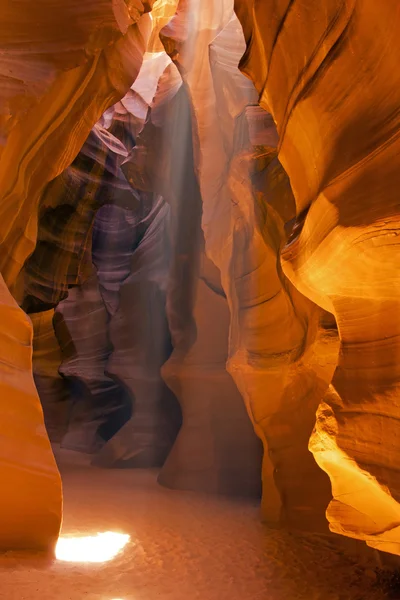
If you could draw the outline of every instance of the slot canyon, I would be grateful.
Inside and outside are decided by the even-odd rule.
[[[0,0],[0,600],[381,600],[400,597],[400,434],[400,293],[400,0],[37,0]]]

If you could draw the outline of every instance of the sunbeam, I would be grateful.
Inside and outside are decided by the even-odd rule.
[[[82,563],[101,563],[110,561],[123,549],[130,540],[130,535],[112,532],[103,532],[92,536],[60,537],[57,543],[56,550],[56,558],[60,561]]]

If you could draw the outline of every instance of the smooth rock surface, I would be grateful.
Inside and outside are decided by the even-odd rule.
[[[32,326],[28,317],[18,306],[0,276],[0,322],[8,324],[0,330],[0,404],[2,414],[0,436],[0,471],[1,483],[0,506],[0,549],[4,551],[11,550],[43,550],[52,553],[60,531],[62,506],[61,489],[61,481],[44,425],[43,413],[32,375]]]
[[[181,405],[183,421],[178,437],[160,473],[159,482],[169,487],[241,495],[258,496],[260,491],[260,445],[253,431],[240,395],[226,369],[226,362],[228,355],[229,307],[221,286],[219,269],[205,256],[201,221],[202,201],[196,176],[190,102],[177,67],[168,61],[159,81],[148,119],[123,169],[131,186],[145,190],[156,190],[163,195],[171,208],[170,223],[169,278],[167,284],[167,314],[173,349],[172,355],[162,369],[162,375]]]
[[[254,81],[263,107],[271,111],[277,124],[280,140],[279,157],[290,178],[296,202],[297,226],[282,253],[283,270],[298,290],[335,316],[341,341],[337,368],[328,392],[320,401],[316,425],[310,440],[310,448],[321,468],[328,473],[332,486],[332,498],[327,514],[331,531],[363,540],[372,547],[400,555],[399,533],[400,515],[400,473],[398,467],[398,435],[400,384],[399,354],[400,350],[400,271],[399,234],[400,212],[398,198],[399,176],[399,73],[394,64],[400,54],[400,16],[398,2],[391,1],[379,6],[371,0],[355,0],[301,3],[283,0],[272,3],[236,0],[235,7],[245,33],[248,48],[241,62],[242,70]]]
[[[270,114],[258,107],[254,87],[238,70],[237,66],[245,47],[242,30],[233,12],[233,2],[198,2],[198,19],[190,19],[190,4],[181,1],[176,15],[160,33],[166,49],[180,70],[187,86],[192,107],[195,168],[198,175],[202,202],[202,223],[206,253],[218,268],[230,311],[229,338],[226,358],[229,370],[238,386],[255,429],[264,445],[262,477],[263,483],[263,516],[269,523],[293,526],[313,531],[326,529],[325,511],[329,498],[329,483],[308,451],[308,441],[314,425],[318,403],[329,383],[336,362],[337,350],[335,327],[325,332],[321,322],[324,314],[292,286],[279,268],[279,253],[287,238],[285,226],[295,217],[295,204],[287,177],[277,158],[278,136]]]

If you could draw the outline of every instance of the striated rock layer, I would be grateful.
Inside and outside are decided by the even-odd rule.
[[[271,111],[277,124],[280,139],[279,157],[290,178],[296,202],[296,223],[291,238],[282,253],[283,270],[298,290],[335,316],[341,341],[338,363],[329,391],[320,402],[316,425],[310,440],[310,449],[321,468],[328,473],[332,486],[332,497],[327,513],[331,531],[366,541],[369,546],[400,555],[400,472],[398,468],[398,437],[400,385],[400,279],[399,240],[400,208],[398,198],[399,176],[399,75],[395,64],[400,52],[400,15],[398,3],[393,0],[379,5],[371,0],[319,1],[259,3],[252,0],[235,0],[236,11],[243,25],[247,46],[241,65],[242,70],[255,82],[262,106]]]
[[[180,402],[184,424],[159,477],[164,485],[216,492],[258,494],[260,449],[250,423],[263,443],[263,512],[268,522],[324,531],[326,510],[331,530],[393,554],[400,554],[400,482],[397,464],[400,374],[399,265],[398,239],[400,210],[397,194],[399,172],[399,127],[396,59],[400,54],[399,9],[395,0],[378,7],[373,0],[292,1],[222,0],[161,0],[154,3],[154,22],[146,14],[154,2],[102,0],[95,4],[68,0],[58,11],[46,0],[34,12],[30,3],[2,1],[0,89],[0,310],[4,312],[2,333],[3,439],[0,449],[0,474],[6,491],[1,497],[0,547],[52,548],[60,526],[61,490],[32,376],[32,326],[9,292],[32,317],[34,375],[46,407],[64,406],[45,416],[48,425],[71,447],[99,450],[96,464],[142,466],[162,464],[175,435],[167,419],[174,402],[159,374],[163,377]],[[67,415],[65,397],[74,399],[72,415]],[[65,359],[59,375],[60,352],[54,327]]]
[[[129,393],[132,404],[132,416],[108,443],[95,459],[96,464],[107,466],[159,466],[164,462],[176,435],[176,402],[165,385],[160,375],[160,368],[170,354],[170,341],[165,306],[170,252],[168,235],[169,217],[169,208],[162,197],[151,195],[146,199],[142,194],[141,209],[136,211],[118,210],[126,222],[129,238],[128,271],[120,286],[117,305],[111,314],[108,330],[113,350],[107,363],[107,373],[122,384]],[[109,229],[110,216],[116,207],[103,207],[103,229]],[[100,282],[105,285],[112,280],[103,272],[99,274]],[[107,264],[103,259],[101,267]]]
[[[146,190],[155,189],[164,196],[171,208],[169,274],[167,293],[167,313],[173,348],[173,353],[162,369],[163,377],[178,399],[182,409],[183,422],[176,441],[160,473],[159,482],[169,487],[243,495],[258,495],[260,490],[260,446],[247,417],[243,401],[226,369],[229,327],[229,307],[221,285],[219,269],[205,256],[201,222],[202,202],[195,171],[190,101],[177,68],[168,60],[159,80],[157,90],[149,116],[128,161],[123,167],[131,186]]]
[[[319,401],[331,378],[337,354],[334,325],[331,333],[322,326],[323,313],[290,284],[279,267],[279,252],[286,240],[285,224],[295,217],[295,205],[288,180],[276,157],[277,134],[270,115],[257,106],[257,97],[253,86],[238,70],[237,66],[245,47],[241,27],[233,11],[233,1],[197,3],[198,19],[189,19],[190,5],[182,0],[175,17],[161,32],[164,45],[182,73],[191,100],[194,154],[202,201],[202,224],[207,254],[220,271],[222,287],[226,295],[231,315],[229,327],[228,367],[243,396],[248,413],[264,446],[263,477],[263,517],[271,524],[283,523],[312,530],[324,530],[326,521],[324,514],[329,498],[329,481],[318,468],[307,447]]]
[[[2,277],[2,300],[5,365],[12,349],[13,365],[18,367],[18,376],[8,367],[9,374],[0,379],[8,387],[1,396],[3,414],[11,417],[2,424],[7,428],[0,454],[0,474],[3,487],[1,513],[5,521],[0,534],[0,545],[10,549],[18,547],[51,548],[57,536],[61,518],[61,495],[59,477],[43,425],[43,418],[31,374],[32,337],[30,324],[13,304],[6,285],[21,304],[25,295],[25,273],[19,273],[36,244],[39,204],[45,186],[71,163],[97,120],[108,107],[124,95],[139,71],[151,27],[149,16],[143,14],[151,9],[152,2],[129,2],[106,0],[86,3],[83,11],[81,2],[69,0],[55,10],[54,3],[45,0],[37,6],[23,0],[17,3],[4,0],[0,4],[2,23],[0,38],[1,59],[0,76],[0,270]],[[39,339],[36,354],[40,356],[40,344],[44,341]],[[40,310],[50,309],[52,305],[41,305]]]
[[[32,362],[34,379],[43,409],[46,427],[51,442],[60,442],[66,432],[69,410],[70,391],[67,381],[60,375],[59,370],[62,360],[62,354],[58,339],[55,334],[54,323],[55,316],[54,309],[30,314],[33,327],[33,358]]]
[[[3,38],[0,45],[4,49],[6,64],[14,65],[13,76],[6,79],[9,84],[1,88],[11,96],[4,99],[3,109],[5,123],[2,134],[6,137],[1,153],[0,179],[1,188],[0,267],[7,285],[13,285],[26,258],[35,246],[38,202],[45,184],[65,169],[76,155],[95,123],[107,107],[124,95],[139,71],[150,30],[149,18],[141,17],[145,8],[150,9],[150,5],[138,1],[135,9],[134,2],[129,13],[125,3],[102,2],[99,8],[94,7],[86,13],[86,21],[81,22],[81,2],[67,2],[63,11],[46,10],[36,11],[34,19],[27,1],[23,11],[21,5],[4,1],[2,7]],[[27,46],[22,59],[18,34]],[[122,13],[114,15],[118,3]],[[18,101],[21,95],[26,97],[21,106]],[[26,20],[20,22],[21,10]],[[21,85],[27,79],[27,85]]]
[[[161,196],[131,189],[121,169],[121,164],[135,145],[134,134],[140,132],[157,83],[147,77],[159,71],[147,53],[141,74],[128,94],[97,123],[75,161],[62,175],[51,183],[47,198],[54,199],[54,209],[43,201],[43,217],[40,230],[41,240],[26,266],[25,303],[29,307],[50,305],[65,297],[68,286],[78,284],[58,306],[56,328],[63,352],[63,363],[60,370],[68,381],[73,405],[63,446],[96,454],[96,465],[151,466],[162,464],[174,440],[179,419],[175,402],[160,376],[160,368],[170,353],[170,342],[165,313],[165,298],[169,264],[169,208]],[[56,265],[55,274],[42,268],[47,258],[49,265],[52,259]],[[62,221],[63,210],[70,218]],[[85,272],[90,277],[84,282]],[[48,211],[53,218],[46,218]],[[62,225],[57,232],[55,225]]]

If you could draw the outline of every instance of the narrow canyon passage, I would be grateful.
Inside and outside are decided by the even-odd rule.
[[[0,600],[379,600],[400,598],[400,103],[400,0],[135,0],[0,0]]]
[[[64,518],[62,535],[79,537],[110,531],[128,533],[132,539],[112,561],[96,564],[70,563],[59,561],[47,566],[33,556],[29,558],[10,553],[0,558],[0,598],[7,600],[300,600],[382,600],[385,596],[374,584],[370,565],[360,565],[350,560],[330,541],[319,541],[311,537],[300,537],[280,531],[267,530],[260,522],[259,507],[255,501],[188,492],[166,490],[157,484],[155,470],[104,470],[89,466],[87,455],[55,448],[64,483]]]

